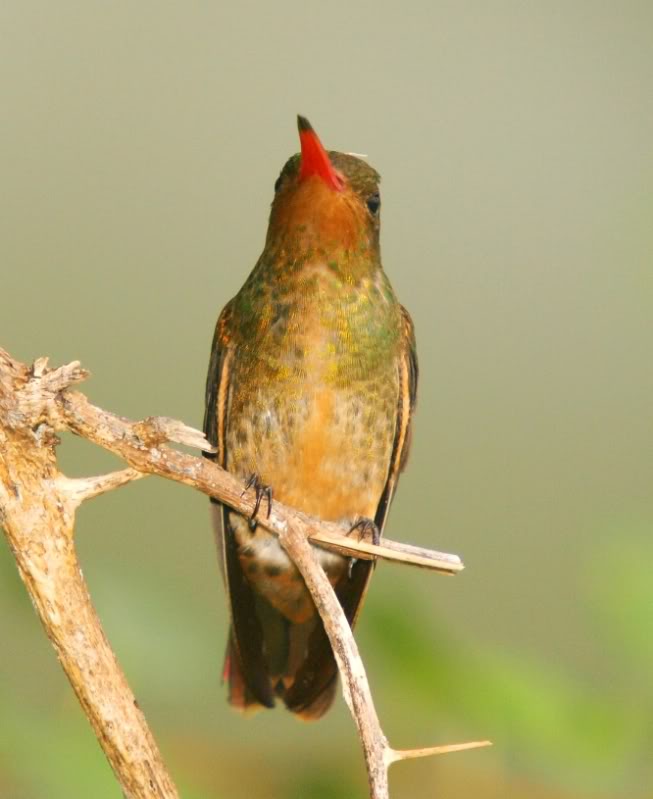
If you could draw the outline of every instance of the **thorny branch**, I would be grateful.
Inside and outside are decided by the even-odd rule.
[[[0,519],[24,582],[73,688],[127,797],[138,799],[174,799],[178,795],[143,716],[103,632],[78,565],[73,539],[75,510],[83,501],[152,473],[188,485],[246,514],[252,513],[254,501],[249,493],[243,495],[241,482],[213,463],[170,447],[171,442],[203,450],[211,449],[201,433],[175,420],[155,416],[136,423],[93,406],[84,395],[68,388],[88,376],[77,362],[51,370],[44,358],[38,359],[30,369],[0,348]],[[346,617],[308,542],[359,558],[385,558],[453,574],[464,568],[458,557],[385,540],[378,546],[346,536],[347,531],[336,524],[324,523],[274,501],[271,515],[258,521],[276,535],[301,572],[324,623],[334,651],[342,679],[344,696],[357,726],[366,761],[372,799],[388,798],[387,768],[398,760],[487,745],[488,741],[404,751],[391,748],[378,720],[360,655]],[[113,474],[72,480],[58,472],[55,453],[57,430],[74,432],[121,457],[129,467]]]

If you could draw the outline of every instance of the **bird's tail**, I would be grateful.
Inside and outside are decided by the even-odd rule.
[[[222,676],[223,681],[228,683],[228,700],[232,707],[246,715],[254,713],[266,706],[260,703],[249,689],[243,675],[239,656],[230,631],[224,662]]]
[[[311,691],[308,699],[295,679],[299,675],[301,680],[301,667],[304,661],[307,636],[311,631],[306,624],[287,624],[284,646],[278,638],[269,644],[270,663],[282,664],[280,673],[270,677],[274,693],[297,717],[307,721],[320,719],[330,707],[333,701],[337,685],[337,675],[334,662],[333,675],[319,692]],[[266,707],[248,687],[240,661],[240,657],[232,635],[230,633],[225,656],[222,678],[228,685],[228,701],[234,709],[246,715],[252,714]],[[280,672],[277,667],[270,672]]]

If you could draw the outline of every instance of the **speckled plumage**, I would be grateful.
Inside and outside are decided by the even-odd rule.
[[[328,159],[344,180],[343,191],[335,191],[317,175],[299,179],[300,156],[290,158],[278,179],[264,252],[242,288],[223,311],[217,325],[207,383],[206,435],[217,445],[219,462],[244,480],[254,473],[273,489],[275,499],[327,520],[354,522],[361,517],[372,518],[382,528],[408,445],[410,417],[415,398],[416,364],[412,326],[380,265],[378,210],[368,200],[378,196],[378,174],[365,162],[352,156],[331,152]],[[335,683],[333,657],[306,587],[276,540],[259,525],[252,533],[247,520],[225,509],[221,518],[227,583],[230,591],[234,627],[230,653],[241,673],[231,676],[231,702],[242,707],[258,704],[270,705],[274,694],[282,696],[290,709],[307,717],[318,717],[329,705]],[[316,550],[353,623],[372,568],[369,563],[357,562],[349,574],[346,558]]]

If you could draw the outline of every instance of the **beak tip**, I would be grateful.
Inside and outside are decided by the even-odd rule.
[[[299,132],[312,132],[313,128],[307,118],[301,115],[297,115],[297,123]]]
[[[301,156],[299,172],[299,181],[312,176],[318,176],[328,185],[336,191],[341,191],[344,185],[342,176],[336,171],[330,160],[329,156],[307,118],[298,114],[297,118],[301,148]]]

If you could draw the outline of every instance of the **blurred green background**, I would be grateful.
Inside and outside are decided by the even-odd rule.
[[[468,569],[456,579],[380,564],[357,632],[379,709],[393,745],[407,747],[490,737],[493,749],[398,765],[391,773],[393,798],[579,799],[653,796],[653,539],[652,306],[653,204],[653,6],[648,2],[326,3],[8,2],[0,4],[0,344],[25,361],[48,354],[55,365],[77,358],[94,373],[84,388],[95,403],[133,418],[163,413],[200,426],[208,349],[217,313],[242,284],[262,247],[273,183],[286,157],[298,149],[294,114],[307,114],[329,148],[366,153],[382,174],[384,265],[416,324],[422,378],[413,450],[387,530],[389,536],[462,554]],[[318,725],[306,726],[280,710],[245,721],[228,709],[219,679],[226,632],[225,608],[204,497],[172,484],[150,478],[82,507],[77,532],[82,567],[106,629],[185,798],[342,799],[367,795],[361,754],[343,701]],[[0,795],[5,799],[111,798],[121,794],[36,620],[4,541],[0,546]],[[64,437],[59,457],[70,475],[111,469],[117,462],[85,443]]]

